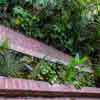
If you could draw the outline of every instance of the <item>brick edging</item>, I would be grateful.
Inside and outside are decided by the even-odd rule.
[[[48,84],[50,83],[40,81],[28,80],[22,79],[6,78],[0,78],[0,96],[39,96],[54,97],[73,97],[71,96],[76,97],[99,97],[100,99],[100,89],[98,88],[90,88],[92,87],[83,88],[79,90],[75,89],[73,86],[69,85],[57,85],[59,84],[52,85]]]

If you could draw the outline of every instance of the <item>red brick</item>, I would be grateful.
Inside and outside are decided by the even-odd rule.
[[[91,97],[100,97],[100,89],[98,88],[93,88],[89,87],[87,88],[83,88],[79,90],[75,89],[73,86],[69,85],[57,85],[59,84],[52,85],[48,84],[50,83],[40,81],[36,81],[30,80],[21,79],[5,78],[1,78],[0,81],[0,94],[4,94],[4,93],[9,95],[13,94],[14,95],[23,95],[25,94],[26,96],[26,93],[29,93],[29,95],[48,96],[52,97],[57,96],[69,96],[84,97],[84,96]]]

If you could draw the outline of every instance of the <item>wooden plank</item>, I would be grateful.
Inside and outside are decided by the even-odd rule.
[[[55,49],[40,42],[34,39],[28,38],[20,33],[18,33],[10,29],[0,25],[0,40],[2,40],[6,38],[8,39],[10,46],[10,48],[19,52],[20,52],[36,57],[41,58],[45,58],[47,60],[54,61],[52,62],[57,62],[67,65],[71,57],[70,56],[59,51]]]
[[[80,90],[75,89],[73,86],[69,85],[61,85],[57,84],[51,85],[49,83],[40,81],[27,80],[21,79],[5,78],[1,78],[0,81],[0,96],[11,97],[15,97],[19,96],[23,97],[28,96],[34,97],[32,96],[47,97],[69,97],[84,98],[82,97],[87,98],[99,98],[100,100],[100,88],[91,88],[91,87],[79,89]]]

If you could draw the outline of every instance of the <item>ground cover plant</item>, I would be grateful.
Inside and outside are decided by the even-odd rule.
[[[86,69],[88,68],[92,68],[89,66],[91,65],[87,63],[87,57],[80,58],[78,55],[74,58],[71,59],[68,65],[65,66],[60,64],[55,64],[51,62],[45,60],[45,58],[41,60],[24,54],[13,51],[8,48],[10,48],[7,40],[3,40],[5,41],[1,41],[0,48],[0,76],[9,77],[13,77],[29,79],[40,80],[49,82],[51,84],[57,83],[60,84],[73,84],[76,88],[80,88],[86,86],[95,86],[95,76],[94,72],[91,72]],[[99,73],[99,69],[96,71],[98,71],[97,77],[100,75]]]
[[[96,83],[99,83],[100,77],[99,73],[100,71],[100,23],[100,1],[98,0],[0,0],[0,24],[4,25],[13,29],[16,31],[20,31],[21,32],[25,35],[30,37],[35,38],[64,52],[69,54],[74,57],[66,68],[65,72],[63,68],[64,65],[59,65],[62,67],[60,68],[56,68],[58,65],[43,61],[36,61],[38,62],[34,70],[38,70],[39,67],[39,72],[35,73],[32,71],[34,74],[31,73],[28,77],[36,79],[39,79],[51,82],[52,83],[58,82],[59,83],[65,83],[70,82],[74,84],[78,84],[80,88],[80,86],[88,86],[92,84],[93,87],[94,85],[94,81],[96,81]],[[91,66],[94,70],[93,74],[89,76],[91,77],[89,78],[94,77],[96,78],[91,78],[94,80],[89,80],[89,84],[87,79],[88,73],[81,70],[77,70],[76,72],[76,67],[77,65],[81,65],[85,67]],[[88,58],[89,64],[89,66],[88,63],[83,63],[86,61],[82,61],[80,60],[84,58]],[[85,80],[78,77],[74,77],[78,75],[79,76],[84,76]],[[80,81],[83,81],[82,85],[79,85]],[[5,56],[9,55],[8,50],[7,53]],[[20,55],[18,59],[24,56]],[[74,59],[78,59],[77,61]],[[59,76],[63,76],[63,78],[61,77]],[[79,57],[75,56],[78,55]],[[3,60],[2,56],[1,57]]]
[[[55,64],[51,62],[47,61],[44,59],[41,60],[24,54],[19,53],[15,51],[4,49],[0,51],[0,76],[9,77],[22,78],[27,79],[31,79],[45,81],[49,82],[51,84],[57,83],[58,84],[73,84],[76,88],[80,88],[86,86],[91,86],[91,87],[95,86],[95,79],[93,71],[92,73],[91,73],[85,70],[84,69],[86,58],[83,58],[81,59],[77,57],[72,59],[68,65],[68,66],[61,65],[59,64]],[[84,64],[83,68],[77,69],[76,65],[77,66],[80,64]]]

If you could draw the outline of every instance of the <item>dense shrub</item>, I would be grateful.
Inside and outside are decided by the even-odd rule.
[[[99,27],[100,29],[99,18],[99,11],[100,5],[99,7],[100,2],[96,0],[75,0],[77,1],[70,0],[64,1],[66,0],[20,0],[22,1],[16,0],[7,0],[2,0],[1,4],[5,7],[3,8],[1,8],[3,12],[1,12],[1,16],[2,14],[1,18],[5,18],[3,17],[2,16],[9,16],[1,23],[3,23],[16,29],[20,31],[29,36],[34,37],[47,43],[54,46],[55,47],[64,51],[67,52],[71,53],[71,55],[75,55],[77,53],[89,55],[90,54],[100,47],[98,40],[99,40],[100,36],[100,32]],[[6,1],[6,5],[5,3]],[[8,20],[8,24],[7,22]]]
[[[58,49],[70,54],[70,55],[74,56],[77,54],[80,56],[89,56],[89,60],[93,63],[91,65],[99,67],[100,63],[100,13],[100,1],[98,0],[0,0],[0,23],[21,32],[27,36],[29,36],[37,39],[44,42],[45,43],[53,46]],[[56,66],[54,65],[48,64],[47,62],[43,62],[41,66],[41,62],[40,64],[40,71],[38,75],[40,75],[40,76],[35,78],[46,80],[52,83],[52,82],[59,81],[59,79],[56,72]],[[62,76],[69,77],[69,80],[67,77],[67,79],[63,77],[60,81],[66,82],[67,81],[72,81],[76,83],[74,84],[77,84],[76,77],[74,77],[77,73],[76,69],[74,67],[77,65],[74,65],[72,61],[71,64],[68,64],[72,66],[65,70],[64,75],[61,74]],[[85,79],[80,80],[86,84],[88,83],[84,82]],[[100,68],[94,68],[94,69],[99,70]],[[96,74],[97,77],[100,74]],[[46,79],[45,76],[49,76]],[[68,70],[70,70],[68,75]],[[85,73],[86,77],[87,79],[87,75]],[[90,82],[88,86],[91,85]],[[30,77],[33,78],[32,76]]]

